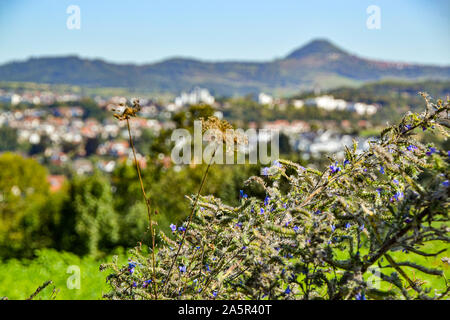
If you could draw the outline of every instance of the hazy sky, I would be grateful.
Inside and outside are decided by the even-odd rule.
[[[15,60],[21,60],[34,56],[49,56],[73,54],[91,58],[97,57],[116,62],[130,62],[137,63],[152,62],[175,56],[192,57],[209,60],[268,60],[281,57],[296,48],[315,38],[327,38],[343,48],[365,57],[399,61],[441,64],[450,65],[450,0],[369,0],[319,0],[297,1],[233,0],[220,1],[210,0],[160,0],[130,0],[126,1],[106,0],[0,0],[0,63]],[[370,30],[365,26],[368,15],[365,11],[369,5],[378,5],[381,10],[381,30]],[[81,30],[69,30],[66,26],[67,15],[66,10],[69,5],[78,5],[81,11]]]

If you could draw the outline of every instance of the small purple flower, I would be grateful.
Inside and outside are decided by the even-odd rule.
[[[170,228],[172,231],[173,232],[175,232],[177,228],[176,225],[172,224],[171,223]]]
[[[237,224],[236,222],[236,227],[241,228],[243,224],[241,223],[243,222],[238,222]]]
[[[404,197],[404,193],[400,191],[397,191],[394,196],[393,195],[390,199],[391,202],[402,200]]]
[[[181,226],[177,229],[181,232],[187,231],[185,230],[187,229],[183,226]]]
[[[132,286],[135,287],[137,287],[137,284],[134,280]]]
[[[206,271],[211,272],[210,268],[208,264],[206,264],[205,267]]]
[[[285,203],[284,202],[282,206],[285,210],[287,208],[287,204]]]
[[[136,263],[133,262],[129,262],[128,265],[128,272],[130,272],[130,274],[133,274],[136,266]]]
[[[321,210],[317,210],[313,213],[317,215],[321,213]]]
[[[393,179],[393,183],[398,185],[399,184],[399,180],[395,178]]]
[[[404,193],[400,191],[396,192],[396,193],[394,197],[397,199],[395,200],[402,200],[404,197]]]
[[[338,164],[336,161],[334,165],[330,165],[329,167],[332,173],[336,173],[340,171],[341,169],[338,165]]]
[[[432,147],[431,148],[430,146],[429,151],[426,152],[427,157],[428,156],[430,156],[434,153],[437,153],[438,152],[436,148]]]
[[[412,221],[412,219],[408,217],[405,219],[406,224],[407,223],[411,223]]]
[[[185,271],[186,273],[186,266],[180,266],[179,268],[180,272],[184,273]]]
[[[446,180],[442,182],[442,185],[445,187],[449,187],[450,185],[450,184],[449,180]]]
[[[346,159],[345,159],[343,163],[343,165],[344,167],[349,164],[350,164],[350,161]]]
[[[273,162],[273,166],[275,166],[279,168],[283,168],[282,167],[281,163],[277,160],[276,160],[274,161]]]
[[[414,152],[413,151],[418,149],[416,146],[411,144],[411,146],[410,144],[407,148],[408,151]]]
[[[260,214],[264,214],[264,212],[265,212],[263,208],[260,209]]]
[[[362,224],[359,229],[361,230],[359,231],[363,231],[365,226],[363,225],[365,224]]]
[[[268,167],[264,167],[262,170],[262,175],[264,176],[268,176],[269,174],[269,168]]]
[[[331,225],[331,229],[333,233],[334,232],[336,228],[335,227],[334,225]]]
[[[149,280],[145,280],[143,283],[142,287],[145,288],[149,287],[148,286],[152,281],[150,278]]]
[[[288,286],[284,292],[286,294],[290,294],[291,292],[291,290],[289,286]]]
[[[217,291],[213,291],[212,293],[213,297],[217,297]]]
[[[346,223],[345,228],[347,229],[351,227],[351,224],[350,223]]]
[[[380,166],[379,172],[382,174],[385,174],[385,171],[383,166]]]
[[[300,228],[298,226],[294,226],[293,229],[295,232],[299,232]]]
[[[355,295],[355,299],[358,300],[366,300],[365,295],[364,293],[358,293]]]
[[[266,196],[264,200],[264,205],[267,206],[270,200],[270,197],[268,196]]]

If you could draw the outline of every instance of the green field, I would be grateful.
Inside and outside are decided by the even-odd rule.
[[[54,250],[47,249],[37,252],[37,258],[30,260],[18,260],[12,259],[0,263],[0,298],[5,296],[11,299],[26,299],[41,285],[49,279],[54,282],[39,293],[35,299],[70,299],[81,300],[86,299],[93,300],[102,298],[102,294],[109,290],[105,280],[109,271],[99,272],[100,263],[111,262],[113,254],[100,259],[89,257],[81,258],[71,253],[63,252],[58,252]],[[390,255],[398,262],[408,261],[421,264],[430,268],[442,269],[447,279],[450,275],[449,265],[440,260],[449,254],[449,248],[436,257],[420,257],[414,254],[398,251]],[[441,290],[445,288],[445,279],[441,277],[431,276],[408,267],[402,267],[413,280],[419,278],[426,281],[425,286],[431,289]],[[80,289],[70,289],[67,284],[68,280],[72,275],[68,270],[69,266],[78,266],[80,270]],[[443,244],[437,242],[433,245],[427,245],[426,252],[436,252],[444,249]],[[125,264],[127,255],[123,249],[119,249],[114,253],[119,256],[119,262]],[[382,283],[380,288],[388,289],[389,285]],[[338,258],[345,259],[345,253]],[[382,270],[388,273],[395,270]]]
[[[0,263],[0,297],[7,297],[10,299],[26,299],[41,285],[47,280],[51,280],[54,282],[43,290],[39,294],[35,299],[51,299],[54,297],[53,290],[55,288],[56,299],[73,299],[77,300],[84,299],[101,299],[102,293],[108,291],[108,286],[105,281],[108,271],[100,272],[99,269],[100,264],[104,262],[111,262],[112,255],[99,259],[88,257],[81,258],[73,254],[46,249],[38,252],[37,258],[30,260],[9,260]],[[68,273],[69,266],[75,266],[79,267],[80,273],[80,288],[69,289],[67,284],[68,280],[74,273]],[[119,250],[115,253],[119,256],[119,261],[126,263],[126,255],[123,250]]]

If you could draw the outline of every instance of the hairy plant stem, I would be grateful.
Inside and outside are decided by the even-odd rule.
[[[172,262],[164,282],[162,290],[163,290],[169,281],[170,276],[172,271],[180,252],[182,247],[183,247],[187,232],[191,223],[194,213],[198,203],[199,198],[207,177],[210,168],[216,152],[218,148],[215,148],[213,153],[208,164],[206,169],[203,175],[198,191],[195,199],[194,204],[191,210],[186,228],[184,232],[183,231],[183,235],[182,239],[175,256]]]
[[[140,183],[141,189],[147,209],[148,216],[150,228],[150,231],[152,239],[152,259],[153,277],[152,281],[154,290],[154,296],[156,300],[158,299],[157,290],[156,276],[155,255],[155,234],[153,229],[153,225],[152,214],[150,204],[150,197],[146,194],[141,174],[139,163],[138,164],[136,153],[132,136],[130,127],[129,118],[126,118],[128,132],[129,136],[129,140],[132,151],[133,152],[134,160]]]

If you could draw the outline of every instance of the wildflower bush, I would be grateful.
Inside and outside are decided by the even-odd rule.
[[[112,289],[103,296],[108,299],[442,299],[448,297],[449,289],[444,272],[450,258],[441,255],[447,252],[449,237],[448,211],[450,151],[439,150],[431,144],[425,145],[415,139],[416,132],[427,131],[448,137],[449,100],[433,102],[425,95],[427,109],[421,114],[408,113],[399,124],[387,127],[376,141],[371,141],[368,150],[359,151],[356,144],[345,149],[345,158],[342,162],[330,157],[330,166],[322,171],[304,167],[289,161],[279,160],[262,170],[262,175],[248,178],[240,194],[240,205],[232,208],[213,196],[201,196],[201,190],[208,173],[207,168],[198,193],[189,197],[193,210],[182,225],[171,225],[172,234],[156,233],[156,226],[148,209],[153,238],[160,240],[147,251],[138,246],[131,250],[129,262],[125,266],[115,262],[101,265],[101,270],[109,270],[108,281]],[[439,289],[421,280],[419,276],[436,277],[442,285]],[[419,258],[439,256],[442,263],[431,266]],[[144,193],[145,201],[150,208],[150,197]]]

